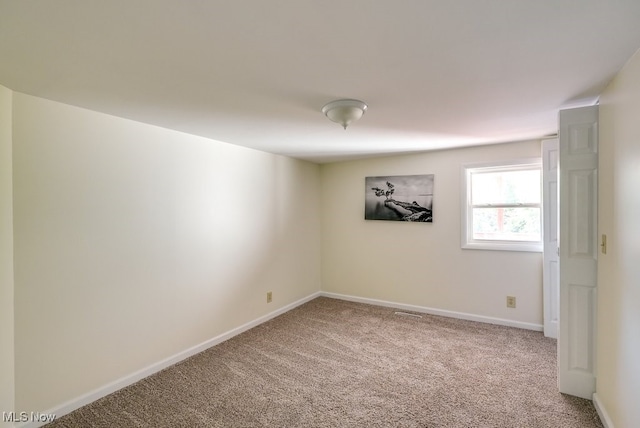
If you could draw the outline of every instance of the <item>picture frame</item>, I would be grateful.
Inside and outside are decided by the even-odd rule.
[[[365,177],[365,220],[377,220],[433,223],[433,198],[434,174],[426,174],[422,175],[382,176]]]

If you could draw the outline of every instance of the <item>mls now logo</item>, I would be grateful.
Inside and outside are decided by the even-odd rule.
[[[13,423],[18,422],[41,422],[46,423],[53,422],[56,418],[56,414],[51,414],[35,412],[3,412],[2,419],[3,422],[9,422]]]

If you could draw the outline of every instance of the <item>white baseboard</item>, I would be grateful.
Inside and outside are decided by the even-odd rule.
[[[101,398],[151,375],[216,345],[289,311],[303,304],[320,296],[321,292],[317,292],[308,296],[231,330],[181,352],[101,387],[81,396],[71,400],[56,407],[40,413],[43,414],[54,414],[58,418]],[[15,426],[21,428],[34,428],[44,426],[43,422],[28,422],[24,424]]]
[[[498,318],[484,316],[425,307],[373,299],[327,292],[320,292],[321,296],[343,300],[369,304],[406,310],[415,312],[473,321],[492,324],[507,326],[536,331],[543,331],[543,325]]]
[[[599,416],[602,423],[605,428],[614,428],[614,425],[611,419],[597,393],[594,393],[592,397],[594,406]]]

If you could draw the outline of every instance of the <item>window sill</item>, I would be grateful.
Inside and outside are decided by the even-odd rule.
[[[506,251],[535,252],[543,253],[543,247],[542,243],[526,243],[504,242],[474,242],[470,243],[466,243],[462,245],[462,249],[481,250]]]

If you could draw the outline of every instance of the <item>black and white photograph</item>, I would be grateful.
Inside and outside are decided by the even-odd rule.
[[[433,196],[434,174],[426,175],[382,176],[365,178],[365,220],[374,220],[403,221],[416,222],[433,222],[432,210],[433,206]]]

